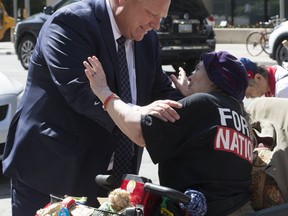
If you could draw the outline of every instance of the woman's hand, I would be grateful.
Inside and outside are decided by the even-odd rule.
[[[86,61],[83,62],[83,64],[86,68],[85,71],[86,75],[90,82],[90,86],[93,92],[102,102],[112,93],[110,89],[107,84],[106,76],[100,62],[96,56],[92,56],[94,57],[88,57],[88,62]]]
[[[186,77],[186,73],[183,68],[180,67],[179,69],[179,73],[178,78],[174,75],[170,75],[170,77],[176,88],[181,92],[183,96],[189,96],[189,84],[190,82],[187,76]]]

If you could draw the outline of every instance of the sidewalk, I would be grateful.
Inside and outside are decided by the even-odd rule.
[[[0,55],[8,55],[15,54],[14,45],[13,43],[9,42],[0,42]]]

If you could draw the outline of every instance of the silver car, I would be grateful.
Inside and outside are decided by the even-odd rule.
[[[288,52],[287,48],[284,47],[282,43],[284,40],[288,40],[288,21],[285,21],[275,28],[269,37],[269,48],[268,53],[271,59],[276,60],[279,65],[283,65],[283,62],[288,62]]]
[[[2,161],[3,153],[9,126],[13,117],[15,113],[20,100],[24,92],[24,88],[22,84],[13,79],[9,78],[2,73],[0,71],[0,161]]]

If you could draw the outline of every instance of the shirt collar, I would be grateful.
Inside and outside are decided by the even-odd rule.
[[[120,37],[121,37],[121,34],[119,29],[116,23],[113,12],[112,11],[112,10],[109,0],[106,0],[106,5],[110,20],[113,33],[115,41]]]
[[[276,96],[275,95],[275,88],[276,84],[275,75],[277,68],[276,66],[267,66],[266,68],[268,72],[268,80],[270,91],[265,94],[265,96],[272,97]]]

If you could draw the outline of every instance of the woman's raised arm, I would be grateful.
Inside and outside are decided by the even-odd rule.
[[[106,77],[101,64],[99,60],[94,56],[92,57],[88,57],[88,61],[84,61],[83,63],[86,68],[85,71],[86,75],[90,82],[90,86],[95,95],[100,99],[103,104],[103,108],[106,110],[113,120],[123,133],[127,135],[132,141],[138,145],[143,147],[145,146],[145,142],[142,135],[141,124],[140,126],[141,119],[141,115],[150,114],[156,116],[164,121],[168,121],[173,122],[181,117],[178,114],[173,108],[181,108],[181,104],[175,101],[169,100],[159,100],[152,103],[148,105],[143,107],[131,106],[123,102],[116,94],[112,92],[107,84]]]

